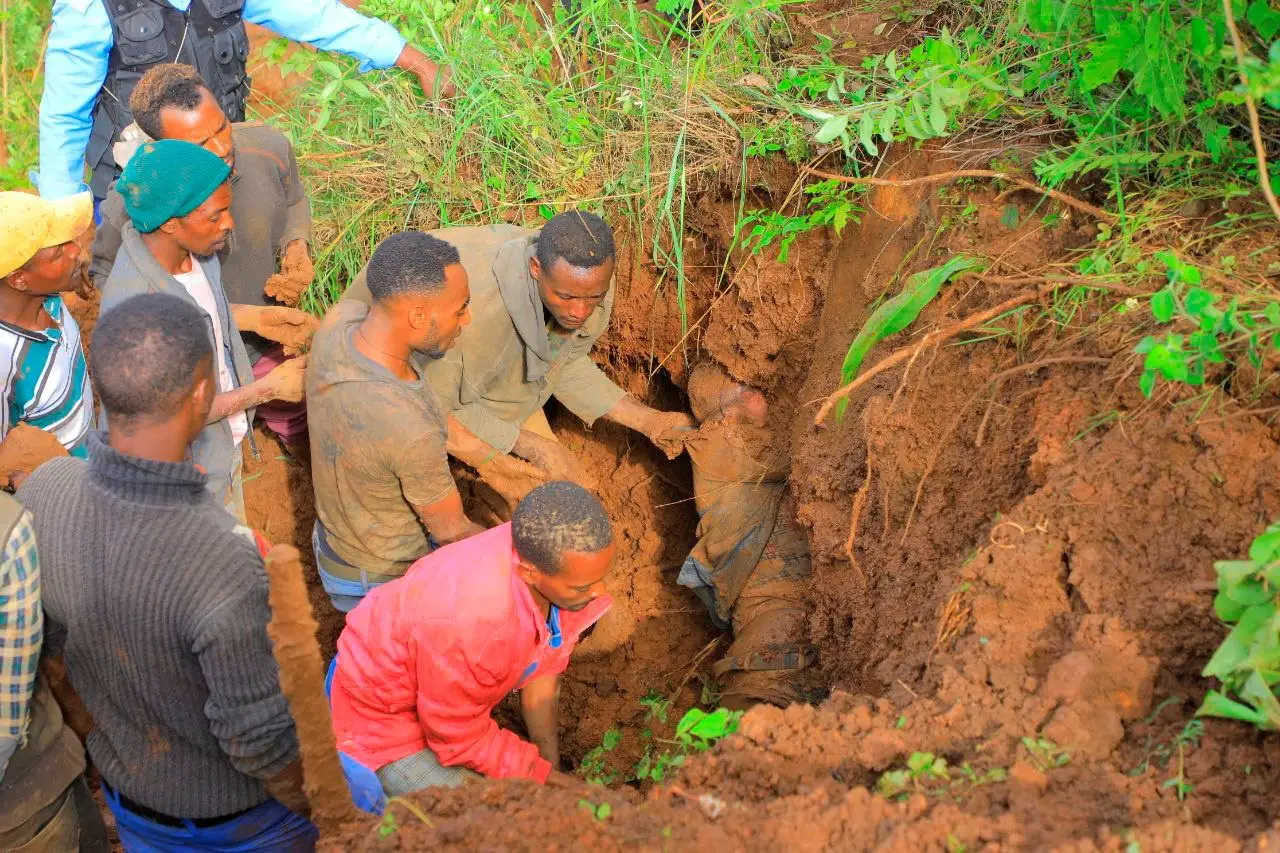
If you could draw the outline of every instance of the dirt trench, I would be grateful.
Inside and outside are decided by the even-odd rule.
[[[1280,743],[1243,726],[1212,719],[1187,726],[1209,682],[1197,674],[1224,634],[1211,609],[1212,562],[1238,554],[1280,508],[1280,429],[1251,414],[1195,417],[1186,407],[1148,406],[1136,389],[1131,356],[1136,324],[1083,300],[1070,330],[1043,323],[1049,302],[1034,302],[1018,323],[984,328],[879,376],[855,395],[843,423],[814,427],[815,402],[836,388],[843,352],[879,297],[907,275],[965,250],[991,257],[1005,276],[1029,275],[1093,240],[1092,222],[1033,197],[1015,196],[1020,225],[1008,228],[991,188],[972,186],[946,192],[882,189],[868,195],[862,223],[839,239],[826,232],[802,236],[783,265],[771,254],[728,253],[734,212],[728,188],[705,188],[685,247],[693,268],[688,294],[689,334],[642,253],[624,251],[614,323],[597,352],[607,371],[640,397],[671,408],[690,364],[707,357],[765,390],[793,457],[792,488],[814,557],[810,628],[829,698],[819,705],[755,709],[744,718],[739,735],[689,762],[671,786],[596,788],[591,801],[611,803],[607,821],[578,806],[583,795],[506,781],[413,797],[431,825],[403,813],[394,832],[373,842],[367,825],[329,843],[332,849],[452,847],[462,849],[659,849],[709,844],[808,850],[1274,850],[1266,832],[1280,812]],[[587,430],[560,416],[555,428],[607,485],[601,494],[623,533],[618,612],[587,641],[567,673],[563,714],[568,756],[577,761],[615,724],[627,743],[609,757],[624,772],[656,725],[637,701],[651,690],[677,693],[673,715],[700,699],[705,667],[690,666],[715,637],[693,598],[674,586],[674,572],[693,538],[687,465],[662,461],[641,441],[609,426]],[[913,328],[935,328],[1007,299],[1017,287],[969,279],[949,285]],[[922,752],[947,762],[954,772],[885,789],[882,777]],[[910,177],[955,167],[928,150],[891,156],[882,175]],[[750,178],[761,203],[784,198],[796,173],[775,163]],[[901,335],[872,351],[870,365],[904,344]]]

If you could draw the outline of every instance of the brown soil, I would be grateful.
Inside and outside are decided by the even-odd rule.
[[[597,355],[623,387],[662,408],[678,408],[688,367],[706,357],[767,392],[774,427],[792,461],[791,492],[814,559],[809,626],[829,698],[818,706],[758,707],[743,718],[739,734],[688,763],[670,785],[562,790],[493,779],[452,791],[426,791],[393,806],[393,821],[364,821],[325,841],[325,849],[623,849],[976,850],[1149,851],[1277,849],[1280,740],[1218,719],[1187,726],[1209,683],[1198,674],[1225,632],[1212,613],[1213,561],[1241,554],[1267,521],[1280,514],[1280,428],[1254,414],[1147,402],[1136,392],[1132,346],[1141,332],[1135,315],[1106,314],[1098,300],[1079,304],[1070,327],[1050,324],[1048,296],[1010,321],[965,334],[881,374],[852,396],[844,422],[813,427],[815,404],[836,389],[844,350],[882,293],[960,250],[992,257],[992,273],[1032,277],[1093,239],[1093,225],[1078,214],[1025,193],[999,198],[993,186],[880,188],[866,195],[864,219],[843,236],[812,233],[795,241],[789,262],[732,251],[733,186],[698,186],[685,246],[689,275],[684,316],[644,250],[652,236],[623,243],[614,322]],[[695,530],[687,462],[666,463],[642,438],[606,424],[588,429],[564,415],[553,418],[557,433],[598,477],[622,545],[612,587],[619,604],[582,645],[566,676],[562,704],[564,755],[576,763],[617,725],[623,741],[605,760],[620,778],[702,693],[718,638],[694,597],[673,583]],[[305,469],[268,453],[248,487],[251,518],[273,538],[298,544],[309,563],[310,495]],[[795,51],[826,33],[843,61],[888,47],[908,34],[896,15],[867,15],[834,2],[803,3]],[[871,365],[919,336],[1014,296],[1019,289],[970,279],[948,285],[912,328],[869,354]],[[977,155],[894,149],[876,174],[910,178],[953,169]],[[750,171],[751,206],[785,207],[800,176],[787,164],[771,163]],[[947,781],[925,775],[876,793],[886,771],[903,771],[914,753],[930,753],[954,768]],[[330,648],[340,626],[308,568],[323,643]],[[665,727],[638,703],[649,692],[674,699]],[[1001,224],[1008,204],[1018,207],[1018,226]],[[505,707],[498,715],[518,729],[517,714]]]
[[[612,371],[650,399],[671,399],[651,366],[666,357],[671,377],[704,353],[769,391],[772,407],[792,422],[793,489],[815,558],[810,628],[832,696],[819,707],[756,708],[744,718],[739,735],[688,763],[673,784],[650,789],[561,791],[499,781],[410,798],[430,823],[401,808],[385,838],[367,823],[330,842],[331,849],[452,847],[470,849],[662,848],[717,844],[738,848],[936,850],[978,849],[1141,850],[1262,849],[1278,811],[1280,742],[1242,726],[1212,719],[1185,729],[1209,682],[1197,674],[1224,634],[1211,609],[1212,561],[1240,553],[1280,507],[1280,430],[1250,414],[1193,417],[1181,408],[1148,405],[1136,391],[1131,360],[1135,321],[1105,320],[1095,304],[1079,307],[1088,336],[1070,335],[1040,320],[1044,306],[1029,306],[1021,337],[982,329],[883,374],[856,393],[843,423],[813,428],[814,401],[835,389],[844,349],[874,301],[900,277],[973,247],[1000,258],[1001,273],[1026,274],[1089,239],[1089,226],[1067,214],[1045,225],[1036,199],[1020,199],[1022,225],[1008,230],[986,212],[933,237],[954,196],[885,190],[870,194],[863,226],[834,248],[817,236],[785,267],[765,256],[741,259],[734,288],[690,293],[703,324],[682,342],[678,318],[651,307],[652,271],[637,262],[620,285],[619,323],[604,348]],[[634,708],[644,660],[683,659],[698,643],[668,632],[650,649],[641,619],[625,653],[575,659],[563,706],[575,756]],[[636,517],[653,543],[639,550],[648,563],[678,562],[688,542],[654,526],[644,509],[688,490],[685,474],[634,501],[632,481],[608,472],[628,437],[598,427],[582,452],[613,493],[609,507],[627,528]],[[915,328],[938,327],[1009,298],[1016,290],[969,280],[948,287]],[[882,775],[926,751],[959,768],[947,782],[922,777],[887,797],[874,792]],[[913,176],[953,167],[928,151],[904,156],[881,174]],[[698,234],[713,265],[718,251],[716,206],[705,204]],[[662,577],[647,570],[634,575],[632,601]],[[632,700],[611,702],[590,686],[603,668],[606,688]],[[647,477],[670,471],[641,444]],[[976,186],[959,201],[991,205],[992,190]],[[871,353],[870,365],[903,344],[895,338]],[[603,821],[578,802],[611,803]],[[857,535],[850,546],[851,508],[858,505]]]
[[[53,434],[23,422],[18,424],[6,434],[0,445],[0,488],[16,488],[24,478],[45,462],[55,458],[67,456],[67,451]]]

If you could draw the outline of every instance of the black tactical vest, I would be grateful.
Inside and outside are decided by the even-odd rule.
[[[128,105],[130,95],[146,70],[159,63],[176,62],[195,67],[232,123],[244,120],[250,81],[245,68],[250,47],[242,17],[243,0],[192,0],[185,14],[162,0],[103,0],[113,28],[113,42],[106,79],[95,109],[92,132],[85,156],[92,173],[90,185],[95,197],[102,198],[121,170],[110,151],[120,132],[134,120]]]

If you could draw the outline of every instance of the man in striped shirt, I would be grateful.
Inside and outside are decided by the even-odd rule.
[[[85,440],[94,416],[93,399],[78,327],[60,296],[72,288],[80,250],[73,241],[91,225],[92,203],[88,193],[51,202],[24,192],[0,192],[0,470],[0,475],[13,476],[28,473],[51,454],[16,453],[12,431],[22,422],[51,434],[68,454],[85,457]],[[21,467],[2,462],[22,455]]]

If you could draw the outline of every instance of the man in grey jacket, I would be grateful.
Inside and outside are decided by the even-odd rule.
[[[305,357],[289,360],[256,381],[236,322],[268,311],[299,316],[297,329],[314,328],[314,321],[297,310],[280,307],[230,306],[223,289],[217,253],[225,246],[235,224],[230,209],[232,195],[229,165],[210,151],[185,141],[163,140],[144,145],[131,159],[117,186],[130,219],[123,231],[120,252],[103,288],[102,311],[106,312],[129,297],[143,293],[170,293],[199,308],[206,317],[209,342],[216,356],[217,391],[206,426],[191,446],[192,460],[208,473],[208,488],[237,517],[244,521],[241,442],[248,436],[254,407],[269,400],[297,401],[303,398]]]
[[[105,312],[96,329],[90,360],[96,395],[111,418],[108,433],[91,432],[89,461],[65,458],[48,462],[26,480],[18,497],[33,515],[40,550],[46,637],[51,653],[64,652],[68,675],[96,724],[86,742],[125,850],[290,851],[313,849],[316,831],[307,818],[297,738],[267,634],[268,585],[256,536],[229,516],[205,488],[206,475],[188,460],[190,444],[204,429],[217,386],[215,354],[206,334],[208,317],[185,299],[167,293],[136,296]]]

